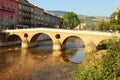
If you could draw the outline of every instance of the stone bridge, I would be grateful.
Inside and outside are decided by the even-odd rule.
[[[58,50],[65,49],[67,39],[71,37],[77,37],[81,39],[83,42],[86,49],[88,45],[88,44],[92,43],[96,46],[103,40],[112,38],[116,36],[120,36],[119,35],[118,33],[113,33],[115,34],[111,33],[103,32],[92,31],[88,31],[72,30],[59,29],[45,28],[32,28],[28,29],[23,29],[7,30],[2,31],[7,34],[6,35],[7,40],[9,40],[9,38],[14,39],[16,36],[20,38],[22,42],[20,43],[22,43],[21,46],[22,48],[26,48],[33,47],[37,45],[37,39],[39,35],[44,34],[48,35],[51,39],[53,43],[53,50]]]

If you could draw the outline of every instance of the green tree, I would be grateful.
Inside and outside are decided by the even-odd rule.
[[[115,12],[111,15],[110,19],[110,23],[115,24],[117,23],[116,17],[117,13]]]
[[[110,30],[114,30],[112,31],[116,30],[120,30],[120,25],[118,24],[111,24],[110,26]]]
[[[118,21],[117,22],[120,26],[120,10],[117,14]]]
[[[111,23],[115,24],[119,24],[120,26],[120,10],[119,12],[115,12],[111,15],[110,20]]]
[[[63,14],[62,18],[64,19],[64,23],[63,23],[66,28],[68,28],[68,27],[72,29],[77,26],[80,22],[80,21],[77,15],[73,12],[67,12]]]
[[[99,21],[98,26],[97,25],[96,30],[101,31],[108,31],[110,28],[110,23],[107,21]]]
[[[110,29],[113,30],[120,30],[120,10],[119,12],[115,12],[111,15],[110,20]]]

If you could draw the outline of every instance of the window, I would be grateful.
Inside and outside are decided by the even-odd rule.
[[[20,3],[19,6],[20,10],[22,8]]]
[[[12,4],[10,4],[11,9],[12,8]]]
[[[33,8],[31,8],[32,13],[33,12]]]
[[[3,8],[3,2],[1,2],[0,4]]]
[[[11,15],[11,19],[13,19],[13,15]]]
[[[16,19],[16,15],[14,15],[13,18]]]
[[[0,7],[2,7],[2,2],[0,2]]]
[[[16,6],[14,8],[16,11]]]
[[[8,19],[8,14],[6,14],[6,18]]]
[[[6,8],[8,8],[8,4],[6,4]]]

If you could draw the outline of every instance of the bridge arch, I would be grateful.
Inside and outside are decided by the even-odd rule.
[[[15,41],[19,41],[17,40],[22,41],[21,37],[19,35],[13,34],[7,37],[7,42]]]
[[[43,40],[46,38],[50,39],[52,42],[53,44],[53,39],[52,38],[49,34],[45,33],[37,33],[33,35],[30,39],[30,43],[32,46],[32,44],[36,46],[37,46],[37,39],[42,37],[40,36],[43,35],[42,38]],[[44,37],[45,35],[45,38]]]
[[[22,41],[21,37],[15,34],[14,34],[7,36],[6,41],[8,43],[4,44],[9,46],[10,45],[14,46],[12,45],[17,45],[17,44],[21,45]]]
[[[79,42],[83,43],[81,45],[82,48],[85,48],[85,44],[84,41],[78,36],[72,35],[70,36],[66,36],[68,37],[64,38],[61,44],[62,44],[62,49],[66,48],[66,44],[68,40],[68,39],[72,38],[76,38],[78,40],[76,41],[77,43],[79,38]]]
[[[96,48],[99,50],[103,49],[107,49],[109,46],[109,45],[113,40],[109,38],[107,39],[102,40],[97,44]]]

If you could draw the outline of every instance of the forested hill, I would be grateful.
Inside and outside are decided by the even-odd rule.
[[[93,30],[97,25],[100,20],[109,20],[109,17],[103,16],[89,16],[82,14],[83,15],[78,14],[78,16],[80,20],[81,23],[86,23],[87,30],[88,29],[89,29]],[[48,10],[48,11],[53,13],[58,16],[61,16],[66,12],[68,11],[62,11],[52,10]]]

